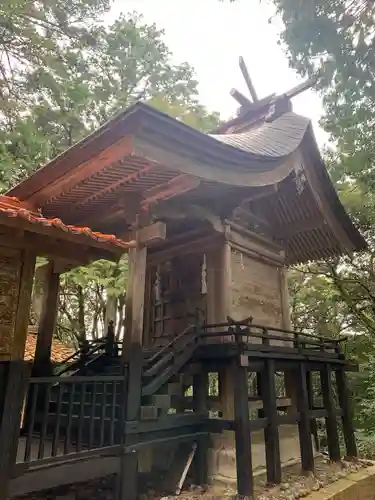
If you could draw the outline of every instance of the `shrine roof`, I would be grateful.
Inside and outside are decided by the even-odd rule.
[[[61,363],[75,352],[74,348],[68,346],[56,339],[54,337],[52,341],[51,352],[51,359],[52,363]],[[37,341],[37,333],[33,327],[29,327],[29,331],[27,335],[25,346],[24,361],[32,361],[34,360]]]
[[[113,118],[91,134],[64,152],[7,193],[27,202],[31,207],[40,208],[49,220],[59,217],[76,226],[87,225],[110,232],[129,230],[135,206],[146,208],[174,197],[187,196],[190,203],[217,206],[218,201],[223,214],[251,197],[256,200],[253,210],[259,210],[269,221],[277,238],[285,242],[288,263],[304,262],[365,249],[366,243],[343,207],[328,174],[318,148],[310,120],[287,109],[277,110],[271,97],[251,106],[235,119],[221,126],[215,133],[207,134],[198,131],[144,103],[138,102]],[[272,194],[262,201],[258,195],[268,190]],[[301,178],[303,186],[301,192],[296,187]]]
[[[18,198],[0,195],[0,222],[6,225],[9,220],[18,220],[27,224],[26,228],[32,232],[35,228],[40,227],[46,230],[47,235],[49,229],[57,230],[62,238],[67,234],[73,235],[79,238],[84,238],[88,246],[97,243],[104,244],[125,250],[134,246],[135,242],[126,242],[120,239],[115,236],[92,231],[90,228],[64,224],[60,219],[56,218],[50,219],[45,217],[40,213],[34,211],[27,207],[27,204],[16,199]]]

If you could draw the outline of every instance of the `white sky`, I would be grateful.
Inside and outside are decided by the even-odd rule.
[[[281,93],[300,83],[301,79],[288,66],[288,62],[282,48],[277,44],[280,21],[267,22],[274,13],[273,6],[266,0],[237,0],[233,3],[217,0],[114,0],[114,4],[107,18],[108,23],[112,21],[122,12],[137,12],[142,14],[146,23],[155,23],[159,29],[165,29],[165,42],[173,54],[174,60],[179,63],[186,61],[194,67],[199,85],[201,103],[212,110],[219,111],[223,120],[234,115],[239,104],[228,94],[233,86],[248,96],[248,93],[238,66],[238,58],[241,54],[246,62],[259,98],[274,92]],[[294,111],[309,117],[313,120],[318,142],[322,145],[327,139],[326,134],[319,128],[318,121],[323,111],[320,96],[309,90],[293,99]]]

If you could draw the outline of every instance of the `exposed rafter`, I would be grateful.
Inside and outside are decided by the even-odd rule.
[[[185,174],[181,174],[166,183],[156,186],[144,192],[144,199],[141,203],[142,207],[147,207],[153,203],[164,200],[167,200],[175,196],[183,193],[189,191],[198,187],[200,183],[200,179],[196,177],[189,175]]]
[[[102,171],[105,167],[115,163],[131,153],[132,147],[132,143],[130,137],[124,137],[119,141],[101,152],[98,156],[83,163],[72,172],[70,172],[49,185],[47,189],[41,194],[36,194],[27,201],[30,202],[37,206],[42,205],[47,200],[59,195],[63,192],[67,192],[80,182]]]

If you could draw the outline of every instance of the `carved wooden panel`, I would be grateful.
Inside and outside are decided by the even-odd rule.
[[[253,315],[253,323],[271,327],[282,327],[282,316],[281,297],[279,269],[275,266],[255,260],[248,256],[236,250],[232,250],[231,258],[232,270],[232,315],[235,319],[240,320]]]
[[[191,324],[195,322],[198,316],[203,319],[206,313],[205,296],[206,288],[204,272],[204,262],[203,255],[192,254],[174,258],[161,264],[151,270],[151,305],[149,313],[151,317],[149,323],[151,330],[151,335],[144,335],[154,343],[163,344],[180,333]]]
[[[13,339],[16,319],[19,290],[21,267],[21,251],[0,248],[0,359],[10,355]]]

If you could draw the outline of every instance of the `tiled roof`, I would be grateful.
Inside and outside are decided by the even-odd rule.
[[[60,363],[62,362],[75,352],[75,349],[69,347],[55,339],[54,338],[52,342],[51,359],[52,363]],[[37,340],[37,335],[29,332],[27,338],[25,348],[25,352],[24,357],[25,361],[32,361],[34,358]]]
[[[58,218],[49,219],[44,217],[41,213],[33,211],[25,203],[20,201],[16,198],[2,195],[0,195],[0,218],[18,218],[31,224],[29,225],[38,224],[45,227],[55,228],[59,230],[63,233],[70,233],[74,235],[78,235],[85,236],[99,243],[107,243],[117,247],[127,249],[135,246],[135,241],[126,242],[117,238],[113,235],[109,235],[98,232],[93,232],[89,227],[79,227],[65,224]]]

